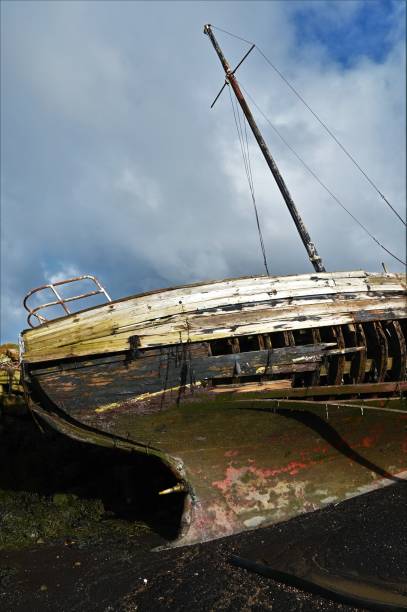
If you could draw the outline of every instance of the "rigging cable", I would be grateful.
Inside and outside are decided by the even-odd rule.
[[[250,160],[246,125],[246,121],[244,118],[245,137],[245,141],[243,135],[243,131],[240,118],[239,110],[236,101],[236,111],[233,101],[233,97],[230,90],[230,87],[228,87],[229,94],[232,107],[235,124],[238,135],[245,170],[253,205],[259,238],[260,245],[262,253],[264,266],[266,270],[267,275],[270,276],[267,260],[265,247],[258,212],[255,195],[253,179]]]
[[[247,90],[243,86],[241,82],[239,82],[240,86],[255,107],[279,137],[306,169],[325,190],[339,205],[364,231],[372,240],[391,256],[400,263],[405,266],[406,262],[402,260],[383,245],[366,227],[358,218],[353,215],[353,214],[327,186],[309,166],[288,142],[257,104]]]
[[[339,140],[330,129],[327,125],[310,106],[284,75],[271,61],[261,49],[256,45],[256,50],[280,77],[292,91],[311,113],[314,117],[331,137],[362,174],[379,195],[382,199],[398,218],[405,226],[407,225],[405,220],[400,215],[385,196],[352,155]],[[220,28],[212,25],[212,27],[230,36],[249,44],[254,45],[254,43]]]

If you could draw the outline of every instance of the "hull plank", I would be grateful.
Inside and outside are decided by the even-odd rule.
[[[71,364],[70,368],[66,366],[62,371],[56,368],[33,370],[31,374],[33,385],[40,387],[55,404],[61,407],[69,403],[69,413],[98,409],[126,399],[140,402],[140,409],[144,410],[148,399],[156,400],[155,403],[150,401],[151,408],[162,409],[164,399],[166,404],[179,398],[188,386],[192,392],[206,385],[204,381],[215,381],[234,377],[237,368],[239,368],[239,377],[257,375],[265,373],[267,367],[268,375],[297,372],[314,372],[324,356],[330,354],[330,349],[335,343],[321,343],[316,345],[292,346],[277,348],[272,351],[264,350],[213,356],[208,356],[208,345],[193,345],[189,347],[168,349],[150,356],[148,352],[136,359],[117,358],[116,361],[106,363],[105,359],[97,359],[87,364]]]
[[[105,354],[130,349],[130,337],[137,336],[140,348],[210,340],[218,338],[345,324],[402,318],[406,316],[405,282],[400,275],[378,275],[357,272],[353,273],[328,273],[290,277],[261,277],[218,282],[152,293],[110,303],[56,320],[24,332],[25,361],[30,363],[97,354]]]

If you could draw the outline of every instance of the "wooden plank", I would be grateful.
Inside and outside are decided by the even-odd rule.
[[[392,383],[388,383],[367,383],[355,385],[326,386],[277,390],[262,390],[260,384],[256,393],[256,397],[273,398],[288,398],[319,397],[324,396],[328,397],[333,396],[347,396],[362,395],[367,396],[379,394],[389,394],[407,392],[407,382],[402,382]],[[236,394],[245,394],[245,386],[241,385],[234,388],[230,386],[220,389],[217,387],[212,391],[219,395],[226,400],[233,399]],[[246,394],[251,395],[253,391],[249,390]]]
[[[274,349],[273,351],[263,350],[214,356],[200,356],[189,351],[178,348],[161,355],[157,354],[148,355],[129,361],[120,361],[108,362],[104,359],[95,360],[86,367],[57,370],[52,368],[31,371],[31,380],[34,390],[38,385],[61,410],[65,405],[70,414],[91,410],[121,401],[134,400],[143,400],[188,386],[198,386],[202,383],[209,384],[213,381],[234,378],[236,364],[239,364],[239,377],[252,376],[260,376],[267,366],[270,372],[275,374],[313,371],[324,353],[331,349],[331,345],[322,343],[319,345],[291,346]]]
[[[144,347],[183,342],[194,342],[224,337],[312,327],[318,325],[331,325],[376,318],[388,319],[406,315],[403,286],[394,275],[385,277],[357,273],[356,280],[370,281],[358,292],[326,294],[326,285],[343,283],[343,277],[352,287],[353,277],[337,275],[325,275],[322,280],[325,284],[322,289],[314,286],[322,279],[312,276],[288,277],[251,279],[240,279],[234,283],[221,282],[217,284],[196,286],[175,303],[185,289],[160,292],[98,307],[45,325],[24,333],[25,351],[24,361],[38,361],[91,354],[106,353],[128,349],[129,336],[137,334],[140,338],[140,346]],[[304,294],[294,298],[270,299],[272,283],[276,286],[283,285],[308,284]],[[368,295],[373,277],[375,288],[381,287],[383,291]],[[188,307],[196,309],[186,313],[188,295],[193,300]],[[269,290],[267,294],[268,299],[264,302],[265,293],[262,288],[267,282]],[[215,299],[211,293],[215,285],[219,295]],[[385,287],[391,287],[387,298],[383,297]]]
[[[169,296],[165,303],[159,302],[158,306],[154,302],[154,296],[150,296],[150,303],[143,303],[142,298],[127,302],[105,305],[96,310],[88,311],[47,324],[25,333],[25,341],[29,342],[31,337],[48,339],[65,329],[69,329],[69,335],[74,340],[76,334],[80,333],[80,322],[86,322],[86,326],[88,337],[97,336],[100,329],[103,333],[104,325],[113,332],[119,327],[121,320],[127,321],[131,320],[131,325],[176,314],[197,313],[201,311],[210,312],[211,308],[221,308],[232,304],[238,307],[245,305],[248,309],[250,304],[254,307],[261,307],[268,303],[272,308],[280,304],[282,308],[296,298],[294,304],[301,305],[304,298],[309,302],[314,295],[315,303],[328,300],[344,293],[343,289],[332,290],[331,295],[324,289],[310,287],[301,292],[298,287],[286,296],[280,292],[259,294],[252,286],[249,295],[243,296],[238,292],[226,294],[217,300],[215,296],[208,296],[203,292],[196,296],[196,301],[188,307],[186,300]],[[354,292],[358,295],[369,290],[366,285],[363,289],[354,287]],[[397,285],[398,293],[402,292],[402,287]],[[377,300],[382,297],[380,293],[376,292]],[[347,295],[347,299],[352,299],[352,293]],[[124,329],[123,322],[120,328]],[[115,322],[119,323],[115,328]]]
[[[129,337],[135,334],[139,335],[141,348],[183,343],[207,341],[227,337],[282,331],[351,323],[359,321],[385,320],[401,318],[406,316],[404,300],[392,301],[386,310],[379,310],[373,303],[363,304],[364,308],[355,311],[337,308],[332,312],[321,312],[315,308],[301,315],[296,311],[286,312],[276,319],[276,313],[271,310],[259,313],[257,317],[241,316],[239,320],[229,314],[222,320],[205,318],[190,320],[187,326],[182,319],[174,320],[170,323],[150,325],[143,328],[138,326],[131,330],[81,342],[56,348],[41,343],[26,351],[23,358],[27,363],[79,356],[114,352],[129,349]]]
[[[184,332],[189,328],[194,330],[194,324],[197,320],[196,327],[206,325],[211,326],[215,321],[219,327],[229,322],[233,325],[243,318],[247,320],[255,320],[262,317],[266,317],[275,319],[285,317],[295,317],[300,320],[321,313],[342,313],[355,311],[363,319],[364,312],[376,308],[380,311],[384,301],[371,298],[366,300],[360,299],[351,303],[346,300],[338,300],[334,303],[314,302],[304,302],[295,304],[291,302],[277,306],[271,303],[266,306],[262,304],[253,309],[243,311],[239,308],[230,307],[224,310],[220,309],[215,313],[204,311],[186,317],[184,313],[169,317],[145,321],[141,323],[126,319],[125,321],[116,320],[108,325],[105,322],[98,327],[95,323],[88,327],[83,325],[77,336],[74,329],[65,335],[61,335],[45,342],[44,338],[36,338],[36,344],[41,339],[41,345],[50,344],[55,348],[76,343],[82,339],[87,341],[110,335],[116,336],[122,333],[140,333],[140,330],[152,328],[161,327],[162,333],[180,323],[179,329]],[[386,300],[386,309],[399,308],[405,312],[405,300],[403,294],[393,299]],[[26,351],[33,350],[26,341]]]
[[[212,289],[210,294],[204,287],[196,288],[196,293],[193,297],[194,302],[188,308],[188,300],[190,296],[183,296],[181,291],[172,292],[162,292],[144,297],[135,298],[105,305],[76,314],[42,326],[26,333],[28,339],[29,335],[46,336],[58,329],[62,331],[66,326],[70,328],[70,333],[75,332],[71,325],[87,319],[88,334],[92,331],[93,325],[97,325],[96,318],[102,322],[101,318],[111,321],[113,313],[120,317],[121,310],[124,316],[137,323],[140,315],[145,320],[182,312],[190,312],[202,308],[206,310],[212,307],[219,307],[230,303],[239,304],[249,300],[256,302],[268,301],[272,296],[279,300],[284,297],[280,288],[288,285],[285,277],[281,277],[274,284],[279,288],[274,290],[270,280],[260,279],[263,283],[268,282],[267,292],[259,294],[258,282],[254,285],[252,278],[248,287],[240,287],[242,281],[237,281],[233,288],[229,285],[222,289]],[[321,295],[326,295],[326,284],[336,284],[337,288],[336,292],[341,292],[345,289],[339,285],[339,281],[325,281],[323,291],[320,286],[315,287],[315,280],[303,279],[303,277],[295,277],[296,283],[291,283],[293,291],[286,297]],[[395,284],[399,291],[404,288],[399,284]],[[355,287],[355,291],[361,291],[362,287]],[[364,290],[367,291],[367,283],[364,283]],[[161,312],[156,312],[157,308]]]

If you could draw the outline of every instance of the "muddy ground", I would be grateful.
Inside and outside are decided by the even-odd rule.
[[[361,579],[374,578],[397,585],[400,592],[406,592],[407,572],[407,486],[400,483],[276,526],[204,544],[178,549],[153,551],[174,534],[174,525],[167,517],[179,513],[176,500],[166,502],[175,506],[162,509],[149,494],[140,504],[140,491],[152,484],[155,489],[158,476],[154,471],[140,477],[140,467],[121,454],[76,443],[49,432],[42,434],[28,415],[8,412],[0,420],[0,609],[6,611],[68,611],[251,610],[302,611],[321,610],[353,610],[357,608],[305,592],[234,566],[230,562],[231,555],[247,555],[255,548],[266,549],[275,567],[283,571],[318,567],[333,573],[343,572]],[[138,478],[135,488],[128,488],[136,473]]]

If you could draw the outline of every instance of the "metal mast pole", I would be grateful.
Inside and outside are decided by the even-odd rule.
[[[240,88],[236,78],[217,41],[209,24],[204,26],[204,33],[208,35],[224,69],[226,76],[226,80],[231,86],[251,128],[252,131],[270,169],[287,206],[306,249],[310,260],[316,272],[326,272],[325,268],[315,246],[310,237],[286,185],[274,160],[264,140]]]

